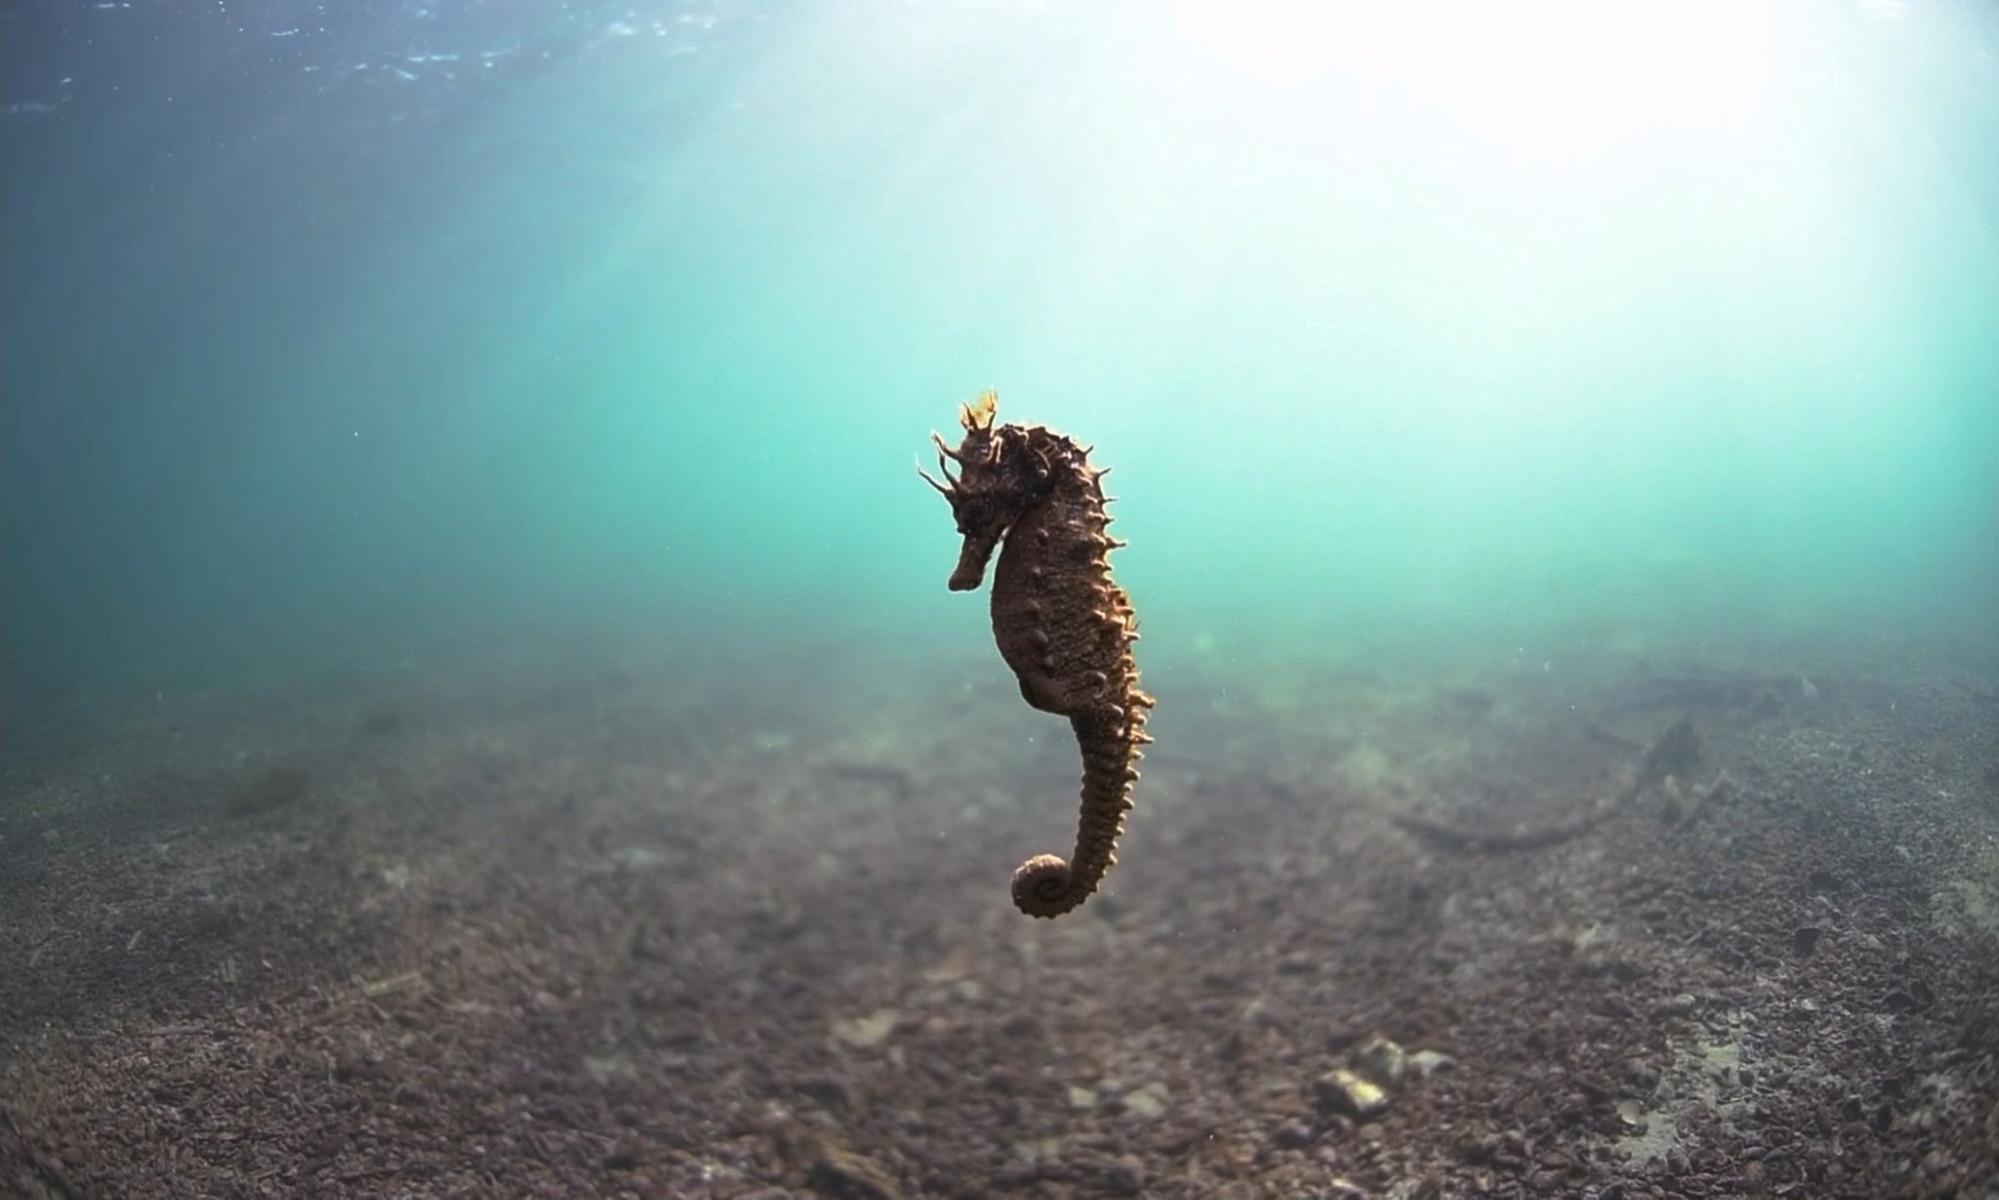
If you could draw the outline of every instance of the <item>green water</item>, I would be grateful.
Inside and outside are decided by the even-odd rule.
[[[1271,654],[1350,656],[1393,645],[1552,664],[1606,647],[1660,655],[1781,639],[1991,645],[1999,574],[1999,18],[1976,4],[1401,6],[1258,11],[1155,5],[339,5],[272,3],[9,7],[5,14],[0,503],[6,704],[17,719],[185,690],[518,647],[682,637],[742,652],[811,644],[988,653],[982,603],[944,591],[956,552],[949,514],[912,471],[959,401],[998,387],[1004,417],[1073,431],[1115,467],[1123,580],[1143,614],[1147,676],[1166,695],[1178,666]]]

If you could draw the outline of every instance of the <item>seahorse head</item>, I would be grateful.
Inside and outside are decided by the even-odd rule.
[[[1046,460],[1028,448],[1014,427],[995,427],[997,394],[988,390],[977,401],[959,407],[964,436],[955,450],[934,433],[942,482],[919,470],[919,474],[950,501],[958,529],[964,539],[959,562],[949,581],[950,590],[972,590],[979,586],[991,554],[1008,528],[1047,495],[1050,469]],[[952,475],[951,464],[957,464],[958,474]]]

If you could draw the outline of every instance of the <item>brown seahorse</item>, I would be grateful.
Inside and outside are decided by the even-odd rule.
[[[1111,866],[1132,798],[1148,712],[1155,700],[1142,690],[1131,647],[1139,635],[1130,597],[1112,579],[1107,553],[1124,544],[1106,533],[1111,522],[1100,480],[1110,471],[1090,466],[1090,448],[1040,426],[995,425],[997,395],[989,391],[959,411],[965,437],[955,449],[933,432],[944,482],[918,472],[950,501],[964,545],[948,586],[956,592],[978,588],[993,550],[1004,538],[991,593],[992,624],[1001,655],[1018,677],[1022,699],[1038,710],[1069,717],[1083,760],[1078,834],[1071,860],[1047,853],[1029,858],[1013,875],[1014,904],[1030,916],[1051,918],[1075,909],[1096,890]]]

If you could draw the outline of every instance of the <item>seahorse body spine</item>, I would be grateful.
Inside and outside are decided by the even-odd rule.
[[[1068,861],[1050,853],[1032,857],[1016,871],[1011,888],[1015,905],[1030,916],[1053,917],[1074,910],[1096,891],[1116,859],[1115,850],[1131,808],[1152,697],[1142,691],[1132,648],[1139,634],[1130,598],[1112,577],[1108,553],[1121,544],[1107,534],[1111,519],[1100,481],[1107,472],[1090,467],[1087,450],[1061,435],[1035,426],[1018,431],[1018,446],[1049,464],[1052,486],[1045,501],[1022,516],[1008,531],[995,574],[992,601],[996,641],[1020,680],[1023,697],[1034,707],[1069,716],[1083,761],[1076,844]]]

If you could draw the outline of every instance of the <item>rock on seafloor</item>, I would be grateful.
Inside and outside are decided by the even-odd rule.
[[[1401,1045],[1385,1037],[1375,1036],[1363,1044],[1352,1056],[1352,1066],[1363,1077],[1385,1089],[1392,1090],[1399,1088],[1404,1081],[1408,1068],[1408,1056]]]
[[[1336,1068],[1319,1077],[1314,1086],[1320,1108],[1359,1120],[1370,1120],[1386,1112],[1389,1102],[1388,1094],[1380,1087],[1353,1071],[1345,1068]]]

